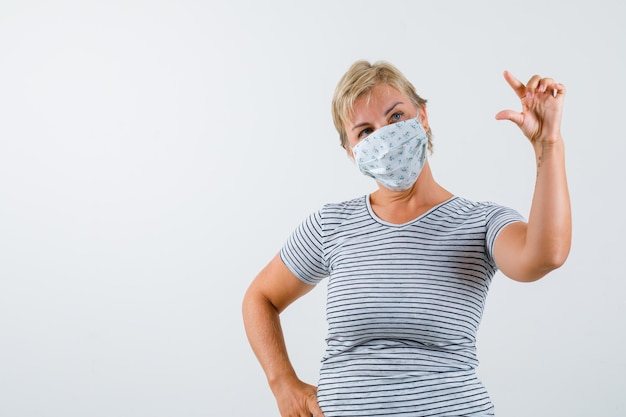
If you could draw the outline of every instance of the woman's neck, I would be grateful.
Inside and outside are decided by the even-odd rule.
[[[379,189],[370,195],[370,204],[374,212],[378,217],[387,222],[400,224],[413,220],[439,204],[451,198],[453,194],[443,188],[435,181],[427,160],[418,178],[411,188],[404,191],[393,191],[379,185]]]

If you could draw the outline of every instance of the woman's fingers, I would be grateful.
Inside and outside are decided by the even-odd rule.
[[[495,115],[496,120],[509,120],[513,122],[519,126],[523,123],[523,115],[520,113],[513,110],[504,110],[499,112]]]
[[[316,395],[312,395],[309,399],[307,405],[312,417],[324,417],[324,415],[317,401],[317,397]]]
[[[560,83],[555,83],[554,88],[555,86],[555,96],[564,96],[566,92],[566,89],[564,85]]]
[[[564,85],[556,82],[552,78],[547,78],[542,80],[541,84],[542,84],[544,92],[548,92],[552,97],[557,98],[564,96],[566,90]]]
[[[521,101],[522,107],[519,111],[509,110],[502,110],[496,114],[496,120],[509,120],[517,125],[531,142],[540,141],[553,141],[559,136],[561,111],[564,96],[566,91],[564,86],[551,78],[543,78],[539,75],[533,75],[525,85],[518,80],[510,72],[504,71],[504,78],[513,89]]]
[[[542,79],[539,75],[533,75],[530,79],[526,84],[525,89],[526,87],[526,92],[532,94],[539,91],[540,84]]]
[[[534,75],[531,79],[526,86],[527,94],[533,95],[537,93],[547,93],[553,97],[556,98],[565,94],[565,88],[563,84],[557,83],[554,79],[550,78],[542,78],[538,75]]]
[[[537,91],[541,93],[545,92],[550,89],[554,89],[552,88],[555,83],[553,79],[549,78],[541,78],[539,82]]]
[[[521,82],[508,71],[504,71],[504,77],[507,82],[515,92],[520,99],[524,99],[530,94],[549,92],[555,97],[560,95],[564,95],[566,91],[564,86],[551,78],[543,78],[539,75],[533,75],[525,85]]]
[[[522,83],[516,78],[508,71],[504,71],[504,74],[503,72],[504,77],[507,82],[515,92],[520,99],[524,98],[526,94],[526,88],[523,83]]]

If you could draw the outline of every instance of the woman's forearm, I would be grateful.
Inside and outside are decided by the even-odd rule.
[[[566,176],[564,141],[559,137],[557,141],[535,145],[535,149],[537,165],[537,175],[533,198],[529,216],[528,225],[524,250],[529,257],[535,261],[539,268],[544,268],[548,271],[561,266],[565,261],[570,251],[572,228],[570,200]]]
[[[275,386],[286,380],[297,379],[296,374],[289,360],[283,334],[278,311],[263,295],[250,288],[244,297],[243,306],[243,317],[245,330],[250,344],[256,356],[264,371],[271,389],[275,390]]]
[[[279,316],[281,312],[296,299],[310,291],[314,286],[307,284],[295,277],[282,261],[278,254],[272,260],[258,275],[247,290],[243,300],[242,311],[245,330],[250,344],[265,374],[270,387],[276,399],[281,416],[324,416],[317,402],[317,391],[316,387],[299,380],[289,359]]]

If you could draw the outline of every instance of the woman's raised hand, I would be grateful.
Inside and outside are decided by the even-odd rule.
[[[505,70],[504,77],[520,99],[522,106],[521,112],[510,110],[499,111],[496,116],[496,120],[510,120],[518,126],[533,145],[540,145],[554,143],[561,139],[560,131],[563,103],[566,90],[562,84],[556,82],[551,78],[543,78],[535,74],[525,85],[518,80],[509,72]]]

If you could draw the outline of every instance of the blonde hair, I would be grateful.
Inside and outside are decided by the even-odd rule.
[[[342,77],[335,90],[332,101],[332,113],[334,125],[339,134],[341,146],[345,149],[350,149],[344,125],[353,115],[353,107],[356,100],[364,95],[368,95],[376,85],[385,84],[394,88],[408,96],[417,109],[425,108],[427,101],[418,95],[414,87],[398,69],[388,62],[382,61],[377,61],[373,63],[363,60],[359,60],[354,63]],[[432,133],[428,128],[428,148],[432,153]]]

